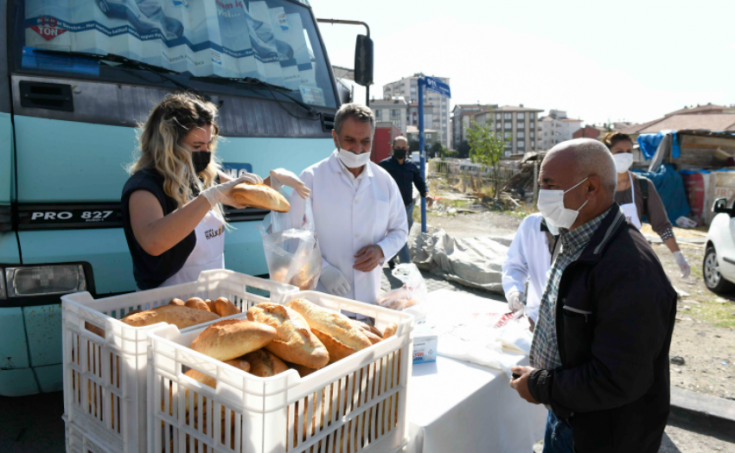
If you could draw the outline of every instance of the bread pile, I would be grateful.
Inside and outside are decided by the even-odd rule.
[[[296,370],[301,377],[305,377],[326,366],[385,339],[396,333],[397,325],[391,324],[382,332],[374,327],[320,307],[306,300],[296,299],[285,305],[262,303],[247,310],[247,319],[228,319],[213,323],[199,334],[190,344],[190,348],[232,366],[259,377],[270,377],[291,369]],[[216,379],[191,368],[184,374],[205,385],[216,388]],[[193,413],[197,422],[199,396],[195,394]],[[186,393],[186,404],[187,421],[191,412],[187,388]],[[223,438],[224,443],[225,407],[221,414]],[[327,392],[326,388],[321,397],[323,400]],[[234,419],[230,429],[235,430]],[[297,412],[299,402],[294,404]],[[298,412],[295,419],[299,424]]]

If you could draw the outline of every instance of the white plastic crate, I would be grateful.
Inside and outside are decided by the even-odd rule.
[[[102,443],[97,440],[91,435],[72,423],[65,420],[65,440],[67,453],[115,453],[102,446]]]
[[[305,291],[289,295],[287,299],[303,298],[321,306],[335,310],[346,310],[375,318],[377,327],[382,330],[390,323],[398,324],[397,334],[303,378],[294,369],[269,378],[260,378],[189,349],[189,345],[205,328],[198,328],[180,332],[174,325],[149,332],[148,403],[148,453],[210,453],[214,452],[259,453],[326,453],[369,452],[382,453],[400,451],[407,443],[406,407],[408,383],[412,368],[413,319],[411,315],[316,292]],[[210,388],[183,374],[192,368],[217,379],[216,388]]]
[[[65,416],[68,421],[98,439],[104,447],[115,453],[131,453],[146,451],[146,401],[147,331],[166,325],[161,323],[154,326],[132,327],[118,320],[132,309],[144,310],[167,304],[174,298],[185,300],[191,297],[214,300],[220,297],[226,297],[244,311],[253,305],[263,302],[283,302],[288,294],[298,291],[296,287],[225,270],[203,271],[197,281],[189,283],[94,300],[88,291],[62,296],[63,366]],[[104,338],[87,329],[88,323],[103,330]],[[199,325],[206,326],[215,321]]]

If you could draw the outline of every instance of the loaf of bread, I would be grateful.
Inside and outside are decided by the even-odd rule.
[[[206,299],[205,302],[209,308],[209,311],[215,313],[216,313],[216,306],[215,302],[209,299]]]
[[[241,313],[240,309],[227,299],[227,298],[221,297],[215,301],[215,310],[217,314],[223,317]]]
[[[393,323],[391,323],[386,327],[384,332],[383,335],[383,339],[386,339],[396,334],[397,330],[397,325]]]
[[[242,183],[235,186],[232,190],[231,197],[239,204],[257,208],[272,210],[278,212],[289,212],[290,205],[283,195],[269,186],[264,184],[254,184]]]
[[[183,306],[186,304],[181,299],[175,298],[170,301],[169,305],[174,305]]]
[[[133,327],[138,327],[151,325],[162,322],[175,325],[180,329],[214,320],[220,317],[213,313],[184,306],[174,305],[170,304],[125,317],[121,321]]]
[[[209,306],[206,303],[203,299],[196,297],[194,297],[187,300],[184,305],[188,307],[197,309],[210,312]]]
[[[349,318],[341,314],[327,310],[303,299],[295,299],[286,305],[302,315],[306,320],[312,331],[326,347],[330,357],[330,364],[372,345],[371,341],[367,338],[360,328],[354,326]]]
[[[380,330],[373,326],[364,322],[356,320],[351,320],[353,324],[354,325],[360,328],[364,333],[368,333],[368,332],[372,333],[377,336],[382,338],[383,333]]]
[[[247,316],[250,321],[262,323],[270,326],[276,329],[278,337],[264,347],[283,360],[315,369],[324,367],[329,361],[329,355],[326,348],[316,336],[311,332],[310,327],[302,315],[290,308],[275,303],[262,303],[248,309]]]
[[[289,369],[283,361],[271,353],[265,350],[257,350],[246,355],[243,359],[250,363],[250,373],[256,376],[263,377],[270,377],[285,371]]]
[[[133,309],[135,310],[132,310],[123,316],[123,319],[138,313],[142,313],[144,311],[137,309]]]
[[[234,359],[262,348],[277,337],[275,329],[269,326],[240,319],[228,319],[214,323],[208,327],[191,343],[190,348],[218,360],[225,361]],[[251,361],[251,369],[253,365]]]
[[[308,376],[318,370],[311,368],[302,365],[292,363],[287,365],[292,369],[296,370],[302,378]]]
[[[364,328],[360,325],[369,326],[366,324],[355,320],[351,320],[353,324],[357,328],[361,329],[362,333],[370,340],[371,344],[375,344],[383,340],[382,335],[377,335],[373,333],[370,329]]]

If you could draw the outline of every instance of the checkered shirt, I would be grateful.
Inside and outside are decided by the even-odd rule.
[[[557,343],[555,319],[555,307],[558,294],[559,284],[564,271],[570,263],[576,261],[609,211],[573,230],[560,229],[561,250],[559,254],[553,263],[548,275],[548,281],[540,303],[538,321],[535,327],[530,353],[530,365],[538,369],[553,370],[558,368],[562,365]]]

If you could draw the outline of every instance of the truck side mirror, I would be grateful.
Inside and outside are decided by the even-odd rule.
[[[732,212],[727,206],[727,198],[717,198],[713,204],[712,208],[712,212],[717,213],[725,213],[732,214]]]
[[[373,42],[368,36],[362,35],[358,35],[356,40],[355,61],[354,65],[355,71],[355,82],[362,86],[368,86],[373,84]]]

